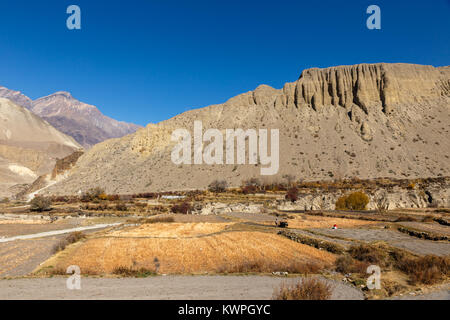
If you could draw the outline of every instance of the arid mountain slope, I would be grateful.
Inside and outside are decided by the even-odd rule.
[[[30,110],[31,110],[32,106],[32,100],[28,97],[18,91],[11,90],[7,88],[0,86],[0,97],[8,99],[12,101],[16,104],[20,106],[24,107]]]
[[[38,99],[33,102],[32,111],[47,121],[59,130],[75,138],[75,140],[85,147],[89,147],[95,144],[111,138],[117,138],[135,132],[140,126],[115,120],[104,115],[94,106],[81,102],[72,97],[70,93],[64,92],[58,92],[49,96]]]
[[[0,195],[4,195],[9,194],[8,188],[16,184],[27,183],[33,182],[39,175],[50,172],[54,166],[56,159],[64,157],[82,148],[74,139],[62,133],[24,107],[17,105],[8,99],[0,98]]]
[[[80,144],[84,147],[88,148],[97,143],[112,138],[117,138],[135,132],[140,126],[134,124],[118,121],[104,115],[94,106],[83,103],[72,97],[71,93],[65,92],[58,92],[48,96],[33,101],[22,93],[8,89],[4,87],[0,87],[0,97],[7,98],[15,103],[28,109],[48,122],[60,131],[74,138]]]
[[[95,146],[80,158],[67,179],[47,189],[48,193],[67,194],[98,186],[105,188],[108,193],[132,193],[136,192],[204,188],[214,179],[225,179],[232,185],[238,185],[248,177],[258,177],[265,181],[279,179],[285,174],[295,175],[299,179],[314,180],[351,177],[369,178],[380,177],[408,178],[446,176],[450,175],[450,68],[405,64],[388,64],[380,63],[305,70],[297,81],[287,84],[279,90],[263,85],[250,92],[245,93],[230,99],[226,103],[189,111],[155,125],[151,124],[131,135],[106,141]],[[208,128],[275,129],[279,129],[280,167],[277,176],[260,176],[261,165],[174,165],[171,160],[171,152],[175,143],[170,141],[172,131],[179,128],[185,128],[191,131],[195,120],[203,121],[203,130]]]

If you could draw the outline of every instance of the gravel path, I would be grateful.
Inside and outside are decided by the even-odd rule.
[[[260,299],[264,300],[271,299],[274,289],[283,282],[297,280],[293,278],[288,278],[264,276],[159,276],[146,278],[81,278],[81,290],[68,290],[66,286],[67,277],[0,280],[0,300],[7,299],[74,299],[78,300],[103,299],[156,299],[160,300],[173,299],[194,300],[198,299],[217,300],[235,300]],[[326,279],[334,286],[332,299],[339,300],[363,300],[363,295],[361,291],[348,285]]]
[[[9,242],[17,240],[25,240],[38,238],[54,236],[64,234],[81,231],[85,231],[89,230],[105,228],[109,227],[114,226],[120,225],[120,223],[114,223],[112,224],[101,224],[90,226],[72,228],[68,229],[56,230],[38,233],[33,234],[21,235],[11,237],[7,238],[0,238],[0,243]]]

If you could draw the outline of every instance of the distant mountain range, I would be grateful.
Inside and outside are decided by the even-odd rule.
[[[20,92],[8,89],[4,87],[0,87],[0,97],[8,99],[20,106],[26,108],[46,121],[60,131],[72,137],[81,145],[87,149],[98,143],[111,138],[119,138],[136,131],[140,126],[131,123],[121,122],[113,119],[104,115],[94,106],[82,102],[76,99],[68,92],[58,92],[34,101]]]

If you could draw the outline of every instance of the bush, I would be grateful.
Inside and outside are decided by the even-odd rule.
[[[228,186],[228,183],[224,180],[215,180],[210,184],[209,184],[208,189],[211,193],[212,192],[218,193],[225,192]]]
[[[53,253],[56,253],[65,249],[67,245],[75,243],[81,240],[86,238],[86,236],[81,232],[72,232],[65,238],[61,240],[56,244],[54,245],[53,249]]]
[[[397,263],[396,267],[400,270],[404,272],[409,275],[413,283],[434,284],[442,280],[450,274],[450,259],[447,257],[441,257],[430,255],[428,255],[423,257],[410,259],[405,259]]]
[[[327,300],[331,298],[332,292],[332,286],[329,284],[315,278],[307,278],[292,284],[282,284],[277,290],[276,288],[273,295],[273,299],[278,300]]]
[[[369,202],[369,198],[367,195],[362,192],[355,192],[348,195],[345,195],[339,198],[336,203],[336,210],[366,210],[367,205]]]
[[[353,273],[359,273],[361,274],[366,273],[367,268],[369,264],[365,262],[358,261],[347,255],[343,255],[343,256],[338,257],[335,262],[335,267],[336,271],[344,274]]]
[[[250,186],[245,186],[241,188],[241,191],[242,193],[247,195],[248,194],[255,194],[258,190],[259,189],[255,186],[249,185]]]
[[[285,196],[285,199],[288,200],[292,202],[294,202],[298,200],[298,189],[295,187],[291,187],[287,192]]]
[[[366,244],[361,244],[359,245],[354,245],[350,247],[348,251],[351,257],[357,260],[364,262],[381,266],[385,266],[389,264],[389,254],[387,250],[381,246],[372,245]]]
[[[172,206],[171,211],[174,213],[178,213],[187,214],[191,213],[193,208],[192,207],[188,202],[184,202],[180,204],[174,204],[176,205]]]
[[[120,201],[116,203],[115,208],[118,211],[127,211],[128,209],[125,203],[124,203]]]
[[[35,211],[39,212],[48,211],[51,209],[51,204],[52,204],[50,199],[46,197],[40,196],[35,196],[30,202],[30,207],[31,211]]]
[[[113,272],[111,273],[124,277],[136,277],[140,278],[147,277],[152,275],[156,275],[156,270],[149,269],[145,268],[140,268],[138,269],[121,266],[114,268]]]
[[[107,196],[102,188],[96,187],[97,188],[92,188],[87,191],[82,195],[81,200],[81,201],[86,202],[88,202],[96,200],[106,200],[107,198]]]
[[[117,195],[108,195],[107,200],[110,201],[116,201],[120,200],[120,199],[119,195],[115,194]]]
[[[147,224],[158,223],[170,223],[175,222],[175,219],[172,217],[167,217],[168,216],[164,217],[146,218],[138,220],[139,223]]]
[[[218,273],[262,273],[283,272],[287,272],[293,274],[315,274],[319,272],[323,267],[319,265],[314,263],[307,263],[296,261],[285,261],[287,262],[270,261],[260,258],[262,259],[247,260],[236,262],[230,263],[232,262],[225,263],[217,267],[215,271]]]

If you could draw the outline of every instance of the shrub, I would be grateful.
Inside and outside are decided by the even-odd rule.
[[[273,295],[273,299],[278,300],[327,300],[331,298],[332,292],[332,286],[329,284],[315,278],[307,278],[292,284],[287,284],[283,283],[277,290],[276,288]]]
[[[164,217],[146,218],[138,220],[139,223],[147,224],[158,223],[170,223],[175,222],[175,219],[172,217],[167,217],[168,216]]]
[[[407,189],[411,190],[415,189],[415,183],[412,182],[408,184]]]
[[[118,211],[127,211],[128,209],[125,203],[124,203],[120,201],[116,203],[115,208]]]
[[[10,201],[8,197],[4,197],[6,198],[3,198],[0,202],[1,203],[9,203]]]
[[[339,198],[336,203],[336,210],[366,210],[367,205],[369,202],[369,198],[367,195],[362,192],[355,192],[348,195],[345,195]]]
[[[208,189],[209,191],[217,193],[225,192],[228,186],[228,183],[224,180],[214,180],[210,185],[209,183]]]
[[[363,262],[356,260],[351,257],[347,255],[343,255],[343,256],[338,257],[335,262],[335,267],[336,271],[344,274],[353,273],[366,273],[367,267],[370,265],[366,262]]]
[[[184,202],[180,204],[174,204],[176,205],[172,206],[171,211],[174,213],[178,213],[187,214],[191,213],[193,208],[192,207],[188,202]]]
[[[285,199],[288,200],[292,202],[294,202],[298,200],[298,189],[295,187],[291,187],[287,192],[285,196]]]
[[[62,239],[56,244],[54,245],[53,249],[53,253],[56,253],[65,249],[67,245],[75,243],[81,240],[86,238],[86,236],[81,232],[71,232],[66,238]]]
[[[117,195],[108,195],[107,200],[110,201],[116,201],[120,200],[120,199],[119,195],[115,194]]]
[[[241,192],[244,194],[255,194],[258,190],[259,189],[255,186],[249,185],[250,186],[245,186],[241,188]]]
[[[433,284],[438,282],[442,280],[450,274],[450,259],[447,257],[441,257],[430,255],[428,255],[423,257],[410,259],[405,259],[398,261],[396,267],[400,270],[404,272],[409,275],[413,283]]]
[[[85,192],[81,197],[81,201],[86,202],[88,202],[96,200],[104,200],[108,197],[107,196],[102,188],[96,187],[97,188],[92,188]]]
[[[216,273],[262,273],[283,272],[287,272],[293,274],[316,274],[324,267],[314,263],[307,263],[296,261],[288,261],[284,262],[274,261],[268,261],[262,258],[260,259],[246,260],[232,263],[228,262],[221,265],[216,268]]]
[[[142,278],[147,277],[152,275],[156,275],[156,271],[152,269],[142,268],[137,269],[121,266],[114,268],[113,272],[111,273],[124,277],[133,277]]]
[[[52,204],[50,199],[46,197],[40,196],[35,196],[30,202],[30,207],[31,211],[35,211],[39,212],[48,211],[51,209],[51,204]]]
[[[385,266],[389,264],[389,255],[387,250],[381,246],[372,245],[368,244],[361,244],[359,245],[354,245],[350,247],[348,251],[351,257],[357,260],[364,262],[381,266]]]

